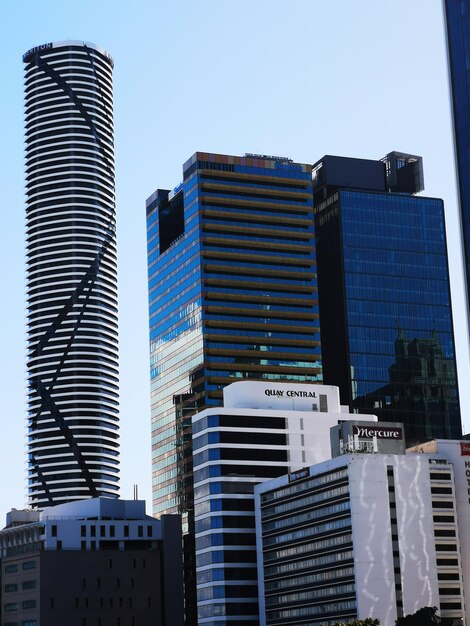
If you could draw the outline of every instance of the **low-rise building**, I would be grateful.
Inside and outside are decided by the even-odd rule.
[[[158,520],[145,514],[145,502],[99,498],[51,507],[42,511],[13,511],[7,516],[7,527],[0,532],[0,549],[2,580],[1,624],[12,626],[182,626],[183,593],[182,588],[181,524],[179,516],[167,515]]]

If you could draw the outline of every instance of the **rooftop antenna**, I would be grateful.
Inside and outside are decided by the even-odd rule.
[[[134,484],[133,487],[133,498],[134,500],[138,500],[138,484]]]

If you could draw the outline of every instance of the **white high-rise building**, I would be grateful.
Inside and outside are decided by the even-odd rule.
[[[112,80],[113,61],[109,54],[95,45],[80,41],[65,41],[37,46],[24,54],[26,106],[25,114],[26,152],[28,391],[28,487],[29,505],[40,508],[95,496],[117,497],[119,492],[118,377],[117,305]]]
[[[222,626],[243,624],[254,626],[259,624],[255,536],[254,489],[257,484],[289,472],[302,477],[305,467],[330,457],[330,427],[353,420],[375,420],[374,416],[350,414],[346,408],[340,406],[338,388],[329,385],[249,381],[240,381],[224,387],[224,406],[205,410],[192,416],[192,430],[194,481],[195,540],[198,626]]]

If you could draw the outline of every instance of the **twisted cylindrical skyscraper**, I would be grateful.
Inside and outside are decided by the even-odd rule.
[[[113,60],[107,53],[93,44],[76,41],[68,41],[37,46],[24,54],[26,105],[26,157],[28,368],[28,485],[29,505],[40,507],[96,496],[117,497],[119,492],[118,373],[116,259],[112,83]]]

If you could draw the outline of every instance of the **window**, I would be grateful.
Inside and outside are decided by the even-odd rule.
[[[37,626],[37,621],[35,620],[27,620],[22,622],[23,626]]]
[[[8,564],[10,565],[6,565],[4,569],[4,573],[7,574],[13,573],[18,571],[18,565],[16,564]]]
[[[22,602],[22,608],[23,610],[27,610],[36,608],[36,600],[26,600]]]
[[[28,581],[23,581],[22,586],[23,590],[34,589],[36,588],[36,580],[26,580]]]
[[[95,526],[91,526],[90,529],[90,533],[92,537],[96,537],[96,528]]]
[[[153,533],[153,527],[149,525],[147,528],[147,537],[152,537]]]
[[[452,494],[452,488],[450,487],[436,487],[432,486],[431,489],[431,493],[434,494]]]
[[[18,603],[14,602],[16,603],[5,603],[4,607],[4,611],[6,612],[10,612],[17,611],[18,609]]]
[[[52,525],[51,528],[51,536],[53,537],[57,537],[57,525]]]
[[[435,529],[434,532],[435,537],[455,537],[456,533],[454,529]]]
[[[106,527],[104,526],[100,526],[100,537],[105,537]]]
[[[144,526],[140,525],[138,527],[138,537],[143,537],[143,527]]]
[[[7,592],[14,592],[18,590],[18,584],[14,583],[10,584],[6,584],[4,587],[4,591]]]
[[[26,561],[22,563],[22,569],[25,570],[36,569],[36,561]]]
[[[110,533],[110,537],[115,537],[115,527],[114,525],[110,525],[109,529]]]
[[[80,530],[81,528],[81,537],[86,537],[86,526],[82,525],[81,524]]]
[[[56,545],[56,549],[58,550],[62,550],[62,542],[61,540],[57,540]]]
[[[129,537],[129,527],[130,526],[126,525],[124,527],[124,537]]]

